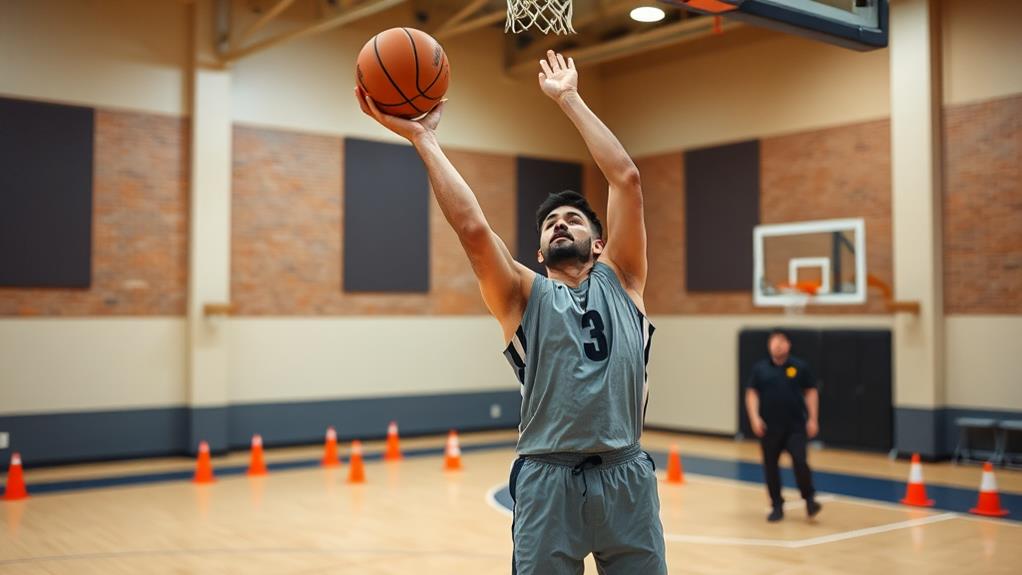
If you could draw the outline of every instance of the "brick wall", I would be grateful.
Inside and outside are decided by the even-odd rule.
[[[1022,94],[1012,97],[945,108],[944,120],[944,217],[943,228],[945,311],[952,314],[1022,314]]]
[[[242,315],[486,314],[467,258],[434,201],[431,205],[431,291],[424,295],[344,294],[341,290],[342,188],[342,139],[241,126],[235,128],[232,233],[232,297]],[[187,284],[188,119],[98,109],[95,140],[93,285],[88,289],[0,289],[0,316],[184,315]],[[947,108],[944,120],[944,196],[945,308],[948,313],[1022,313],[1022,104],[1022,95]],[[883,120],[768,138],[761,145],[761,220],[765,223],[856,216],[867,219],[868,270],[889,283],[892,277],[889,123]],[[646,297],[651,314],[722,314],[773,313],[778,310],[753,308],[749,292],[687,294],[685,288],[683,161],[680,152],[636,159],[642,173],[649,240],[650,273]],[[509,246],[515,246],[514,157],[455,150],[448,153],[475,191],[493,227]],[[585,166],[583,189],[605,221],[606,184],[595,165]],[[883,312],[877,293],[871,292],[869,305],[820,308],[827,313]]]
[[[232,211],[232,299],[240,315],[350,315],[487,314],[470,265],[456,237],[447,224],[434,199],[430,202],[430,292],[426,294],[350,294],[342,292],[343,184],[343,141],[338,137],[303,134],[243,126],[234,129],[234,158]],[[515,215],[515,174],[513,157],[462,151],[447,151],[450,158],[474,190],[494,230],[513,248]]]
[[[761,145],[761,223],[774,223],[848,217],[865,217],[867,230],[868,270],[889,283],[892,274],[889,123],[885,120],[762,139]],[[683,157],[680,152],[636,159],[642,178],[645,199],[650,265],[645,302],[653,314],[721,314],[778,313],[779,308],[757,308],[752,305],[751,292],[688,293],[685,288],[685,213]],[[882,302],[876,296],[865,306],[819,306],[816,313],[849,313],[884,312]]]
[[[763,139],[761,147],[761,223],[766,224],[824,219],[859,217],[865,219],[866,235],[867,271],[890,285],[893,280],[891,202],[890,125],[887,119]],[[880,293],[870,289],[866,304],[855,306],[819,306],[815,311],[830,313],[887,313]]]
[[[188,119],[148,114],[97,110],[95,117],[95,141],[94,152],[92,285],[87,289],[24,289],[0,288],[0,316],[180,316],[185,314],[187,271],[189,157]]]
[[[430,217],[431,251],[431,312],[443,314],[489,314],[480,294],[477,281],[457,236],[446,221],[436,201],[432,197]],[[450,150],[446,153],[474,192],[491,226],[514,256],[517,246],[516,160],[511,156]]]

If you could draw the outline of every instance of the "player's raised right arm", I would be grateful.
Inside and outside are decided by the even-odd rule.
[[[363,111],[387,128],[408,140],[416,149],[425,164],[433,192],[446,219],[457,235],[469,259],[480,286],[487,307],[504,329],[505,335],[508,339],[520,321],[534,273],[515,261],[504,243],[490,227],[474,194],[463,178],[443,152],[435,136],[435,131],[442,113],[442,103],[420,121],[411,121],[381,113],[357,88],[356,94]]]

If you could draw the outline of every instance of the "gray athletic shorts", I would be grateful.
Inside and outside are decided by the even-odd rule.
[[[592,552],[601,575],[666,575],[665,550],[654,465],[651,458],[636,445],[615,451],[592,454],[549,454],[519,457],[512,467],[509,486],[514,505],[513,535],[514,545],[512,573],[516,575],[574,575],[583,573],[583,559]]]

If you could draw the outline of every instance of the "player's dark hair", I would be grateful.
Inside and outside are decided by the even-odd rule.
[[[583,195],[571,190],[563,190],[565,191],[551,193],[540,205],[536,214],[536,223],[537,231],[542,230],[543,222],[552,211],[563,206],[569,206],[577,209],[583,213],[589,220],[596,239],[603,239],[603,227],[597,215]]]
[[[791,339],[787,331],[781,328],[773,328],[770,332],[768,336],[768,341],[772,340],[775,336],[781,336],[790,343]]]

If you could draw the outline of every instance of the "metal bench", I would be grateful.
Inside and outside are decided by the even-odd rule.
[[[998,437],[997,462],[1006,467],[1017,468],[1022,468],[1022,420],[1005,420],[998,423]]]
[[[952,459],[956,463],[964,461],[969,462],[977,462],[996,461],[998,454],[1000,441],[999,437],[998,421],[994,419],[961,417],[956,419],[955,423],[959,430],[959,438]]]

